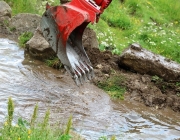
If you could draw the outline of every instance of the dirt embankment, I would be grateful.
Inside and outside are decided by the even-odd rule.
[[[101,52],[96,48],[88,48],[87,46],[86,51],[95,69],[95,72],[96,76],[93,81],[97,85],[98,83],[108,79],[109,78],[114,78],[118,77],[124,79],[119,83],[117,83],[121,86],[126,87],[126,96],[125,100],[136,101],[143,103],[148,106],[153,107],[157,109],[162,109],[166,107],[169,107],[175,111],[176,111],[180,112],[180,82],[167,82],[160,78],[156,76],[151,76],[146,74],[142,75],[132,71],[128,69],[128,70],[125,69],[118,66],[119,56],[115,55],[112,55],[110,51]]]

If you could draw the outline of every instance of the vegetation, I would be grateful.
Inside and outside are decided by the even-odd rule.
[[[70,129],[71,131],[72,123],[72,116],[69,117],[66,127],[67,128],[63,130],[58,127],[60,126],[50,125],[49,123],[50,111],[48,110],[46,111],[44,119],[40,122],[37,121],[38,107],[38,105],[35,106],[34,109],[31,119],[31,121],[29,122],[20,118],[18,120],[17,124],[14,125],[12,122],[13,118],[14,110],[14,103],[12,99],[10,97],[8,100],[8,115],[6,121],[5,121],[3,126],[0,129],[0,140],[81,140],[82,138],[78,135],[74,133],[71,134]],[[109,139],[105,137],[101,137],[100,140],[107,140]],[[115,136],[112,136],[111,140],[116,140]]]
[[[20,35],[18,39],[19,41],[19,45],[24,48],[26,43],[27,42],[32,38],[33,34],[32,32],[24,32],[24,33]]]
[[[162,55],[175,61],[180,62],[180,35],[179,37],[180,31],[180,15],[179,17],[180,9],[180,1],[166,0],[167,1],[161,0],[126,0],[122,3],[118,0],[113,0],[111,4],[104,12],[101,16],[100,22],[95,25],[96,26],[90,25],[91,29],[92,28],[96,31],[100,46],[101,50],[104,49],[104,50],[110,47],[114,53],[119,54],[130,44],[135,42],[139,43],[143,47],[156,53]]]
[[[6,1],[12,8],[12,14],[15,15],[19,13],[26,13],[41,14],[44,12],[46,3],[48,2],[51,5],[58,5],[59,3],[59,1],[57,0],[3,0]]]
[[[52,67],[56,69],[59,69],[63,67],[63,65],[60,61],[58,57],[53,57],[55,58],[48,59],[44,62],[50,67]]]
[[[122,2],[118,0],[113,0],[109,7],[104,11],[98,24],[88,26],[92,28],[96,31],[99,42],[100,49],[103,50],[110,49],[114,54],[119,54],[131,43],[137,42],[138,43],[145,48],[154,52],[162,55],[175,61],[180,62],[180,35],[180,15],[179,17],[180,9],[180,1],[166,0],[131,0],[125,0]],[[46,1],[52,5],[58,5],[60,0],[4,0],[12,6],[13,11],[13,15],[23,12],[42,14],[45,8]]]
[[[124,99],[125,88],[121,86],[121,84],[123,80],[122,76],[121,78],[119,77],[113,76],[115,77],[112,77],[108,79],[98,83],[97,86],[107,92],[112,98],[117,99]]]
[[[0,129],[0,140],[69,140],[73,137],[70,134],[70,130],[72,126],[72,117],[69,118],[67,125],[65,130],[60,130],[60,128],[54,126],[50,126],[49,122],[50,112],[49,110],[46,111],[45,116],[42,122],[38,122],[36,121],[38,110],[38,105],[35,106],[34,110],[30,123],[25,120],[24,120],[21,118],[18,119],[18,123],[14,125],[12,124],[14,109],[14,104],[11,98],[9,98],[8,103],[8,116],[6,121],[5,122],[3,127],[1,128]]]

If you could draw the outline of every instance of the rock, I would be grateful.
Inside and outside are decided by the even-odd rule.
[[[26,52],[27,52],[31,55],[30,56],[40,59],[47,59],[51,57],[51,58],[57,55],[55,53],[52,49],[49,45],[49,44],[45,39],[42,34],[40,30],[40,28],[37,28],[35,32],[33,37],[26,43],[26,50],[25,48]]]
[[[51,57],[55,55],[55,53],[49,45],[49,44],[45,39],[42,34],[39,27],[38,28],[35,32],[33,37],[26,43],[26,51],[33,57],[35,57],[39,59],[46,59]],[[93,47],[98,47],[98,43],[97,39],[95,35],[95,33],[92,29],[86,28],[83,35],[83,46],[90,47],[95,48]],[[29,25],[22,27],[24,28],[19,28],[22,22],[22,19],[18,18],[20,17],[18,16],[14,19],[19,19],[19,21],[17,21],[17,24],[13,23],[10,25],[16,25],[17,30],[20,30],[18,31],[23,32],[26,27],[31,26],[32,28],[28,31],[32,31],[34,30],[33,26],[29,24]],[[26,15],[32,17],[31,19],[35,18],[35,17],[31,15]],[[35,21],[39,21],[39,18],[37,17],[36,16],[37,20]],[[24,13],[23,16],[25,16]],[[48,55],[49,53],[49,57]]]
[[[156,75],[162,78],[167,81],[176,80],[180,80],[180,64],[170,60],[166,61],[168,60],[164,57],[159,55],[157,55],[141,47],[140,45],[136,44],[131,44],[121,55],[118,62],[118,65],[121,67],[127,68],[142,74],[148,74],[153,76]]]
[[[34,33],[40,22],[41,18],[41,16],[36,14],[22,13],[20,14],[19,14],[13,17],[12,18],[10,22],[10,28],[14,28],[17,30],[15,30],[18,35],[19,35],[25,32],[30,32]]]
[[[9,20],[11,17],[12,10],[10,6],[5,2],[4,1],[0,1],[0,22],[4,22],[5,20]]]
[[[83,45],[86,49],[86,47],[94,48],[98,48],[99,45],[98,42],[96,34],[93,30],[87,27],[84,31],[82,39]]]
[[[95,67],[98,69],[102,69],[103,68],[102,64],[99,64]]]
[[[111,72],[111,67],[110,66],[105,64],[102,69],[101,71],[105,74],[110,74]]]

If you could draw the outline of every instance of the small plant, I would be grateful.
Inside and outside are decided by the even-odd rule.
[[[156,75],[151,77],[153,78],[151,80],[156,83],[158,82],[162,82],[164,80],[162,79]]]
[[[3,23],[4,25],[8,27],[9,25],[9,21],[8,20],[4,20]]]
[[[16,29],[16,27],[10,27],[10,29],[9,27],[10,31],[15,31]]]
[[[117,137],[113,136],[112,135],[111,140],[116,140],[116,138]]]
[[[10,97],[8,101],[8,118],[7,122],[9,126],[11,126],[13,118],[14,110],[14,104],[11,97]]]
[[[176,82],[176,84],[175,85],[179,87],[180,87],[180,82]]]
[[[65,131],[63,135],[61,135],[60,140],[70,140],[68,139],[73,138],[69,135],[72,124],[72,116],[70,116],[68,120],[67,126]]]
[[[109,139],[105,136],[101,136],[98,140],[107,140]]]
[[[21,118],[18,119],[18,123],[14,125],[12,123],[14,111],[14,104],[12,99],[10,98],[9,97],[8,104],[8,115],[7,119],[4,124],[3,127],[0,128],[0,140],[69,140],[73,137],[71,136],[70,135],[70,130],[72,126],[72,116],[70,117],[68,121],[67,126],[64,132],[60,128],[52,126],[49,125],[49,121],[50,111],[48,110],[46,111],[45,116],[42,122],[43,123],[38,123],[37,121],[35,126],[35,123],[37,116],[38,105],[36,104],[30,123],[27,121]]]
[[[28,41],[32,38],[33,34],[32,32],[25,32],[19,36],[19,39],[18,37],[20,47],[23,47],[24,49],[26,42],[27,44],[27,40]]]
[[[119,77],[114,77],[110,78],[104,81],[99,82],[97,85],[97,86],[107,92],[112,98],[119,99],[124,99],[124,96],[123,96],[125,92],[125,88],[121,86],[121,83],[123,79]]]
[[[35,123],[35,121],[37,117],[38,105],[36,103],[36,107],[35,105],[33,113],[30,123],[30,127],[33,128]]]
[[[58,57],[53,57],[53,58],[45,60],[45,62],[49,67],[53,67],[54,68],[59,69],[63,67],[63,65],[59,59]]]
[[[39,3],[37,7],[38,12],[41,16],[45,11],[45,8],[47,3],[51,6],[59,5],[60,4],[59,1],[53,0],[42,0],[44,1],[39,1]]]
[[[42,133],[46,127],[47,127],[49,122],[50,112],[48,109],[45,114],[45,115],[42,125]]]

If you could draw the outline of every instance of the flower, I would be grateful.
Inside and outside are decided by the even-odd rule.
[[[8,124],[7,120],[4,124],[6,127]]]
[[[28,129],[28,135],[32,134],[31,133],[31,129]]]
[[[20,126],[17,124],[14,126],[18,128]]]
[[[173,22],[176,24],[178,24],[178,21]]]

